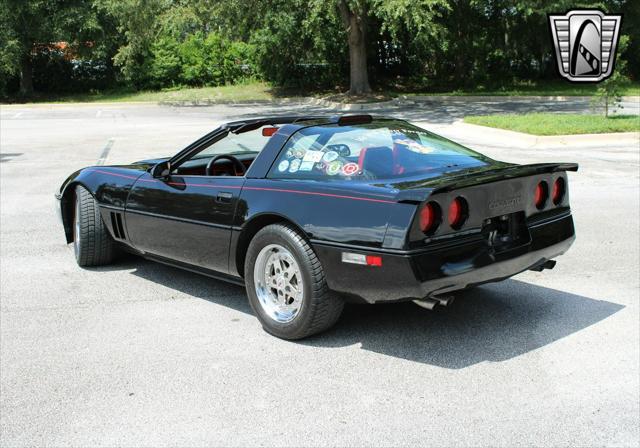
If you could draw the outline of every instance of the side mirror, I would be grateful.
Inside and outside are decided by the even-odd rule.
[[[170,176],[171,170],[171,166],[169,161],[164,161],[155,165],[152,169],[151,174],[153,178],[166,178]]]

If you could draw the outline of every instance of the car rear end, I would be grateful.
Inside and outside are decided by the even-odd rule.
[[[412,266],[425,297],[442,294],[477,284],[506,278],[528,269],[541,269],[554,266],[549,261],[565,252],[573,242],[575,233],[569,202],[566,171],[552,171],[459,188],[452,188],[432,194],[420,205],[409,234],[409,249],[415,253],[412,257]]]
[[[324,252],[320,258],[335,258],[326,263],[331,288],[371,303],[443,297],[453,292],[484,283],[503,280],[526,270],[541,270],[554,267],[555,258],[567,251],[575,239],[574,226],[570,208],[567,171],[577,170],[577,164],[545,164],[539,165],[512,166],[479,172],[445,182],[431,182],[432,187],[408,188],[398,192],[398,210],[414,206],[401,249],[390,249],[391,244],[384,244],[380,251],[362,251],[344,250],[339,254],[335,251],[330,255]]]

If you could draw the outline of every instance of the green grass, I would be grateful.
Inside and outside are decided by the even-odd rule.
[[[189,88],[185,87],[172,89],[165,89],[158,91],[134,91],[118,90],[93,93],[61,95],[44,95],[36,97],[28,101],[32,103],[80,103],[103,102],[139,102],[172,103],[205,104],[262,101],[268,101],[273,99],[273,94],[269,85],[261,82],[254,82],[243,84],[215,87]]]
[[[640,116],[623,115],[610,117],[602,115],[588,115],[553,113],[530,113],[526,114],[502,114],[478,116],[466,116],[463,122],[543,136],[548,135],[560,135],[606,133],[640,131]]]
[[[192,104],[207,104],[262,101],[268,101],[285,96],[310,96],[321,97],[332,101],[366,103],[388,100],[399,95],[443,95],[466,96],[470,95],[503,96],[521,95],[526,96],[585,96],[594,95],[597,85],[572,84],[567,82],[552,82],[540,83],[524,82],[501,88],[486,88],[481,86],[468,90],[449,90],[435,87],[426,91],[415,86],[411,87],[384,89],[365,96],[355,97],[340,93],[340,89],[310,91],[306,90],[291,90],[275,88],[266,83],[254,81],[235,85],[197,88],[189,87],[179,87],[154,91],[115,90],[91,93],[51,95],[40,94],[26,101],[16,98],[7,102],[49,103],[137,102]],[[640,95],[640,83],[632,83],[625,90],[623,95]]]
[[[594,84],[581,84],[565,82],[545,82],[541,83],[529,82],[524,82],[498,88],[490,88],[482,86],[478,86],[472,89],[442,90],[435,89],[430,92],[418,92],[408,93],[408,95],[439,95],[470,96],[474,95],[485,96],[592,96],[596,91],[598,86]],[[623,89],[623,96],[635,96],[640,95],[640,83],[635,82],[630,84]]]

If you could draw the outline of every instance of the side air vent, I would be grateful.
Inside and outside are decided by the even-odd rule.
[[[126,236],[124,230],[121,213],[115,212],[110,212],[111,221],[114,237],[121,240],[126,240]]]

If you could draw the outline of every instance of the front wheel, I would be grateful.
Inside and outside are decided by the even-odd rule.
[[[274,224],[264,228],[257,233],[249,245],[245,265],[245,275],[247,292],[251,306],[266,331],[278,337],[291,340],[300,339],[324,331],[336,323],[343,309],[343,301],[328,290],[322,266],[308,242],[293,228],[284,224]]]
[[[104,265],[109,263],[113,260],[115,253],[115,244],[110,234],[103,221],[96,201],[90,193],[83,187],[79,185],[76,189],[73,236],[74,236],[74,253],[78,265],[83,267]]]

